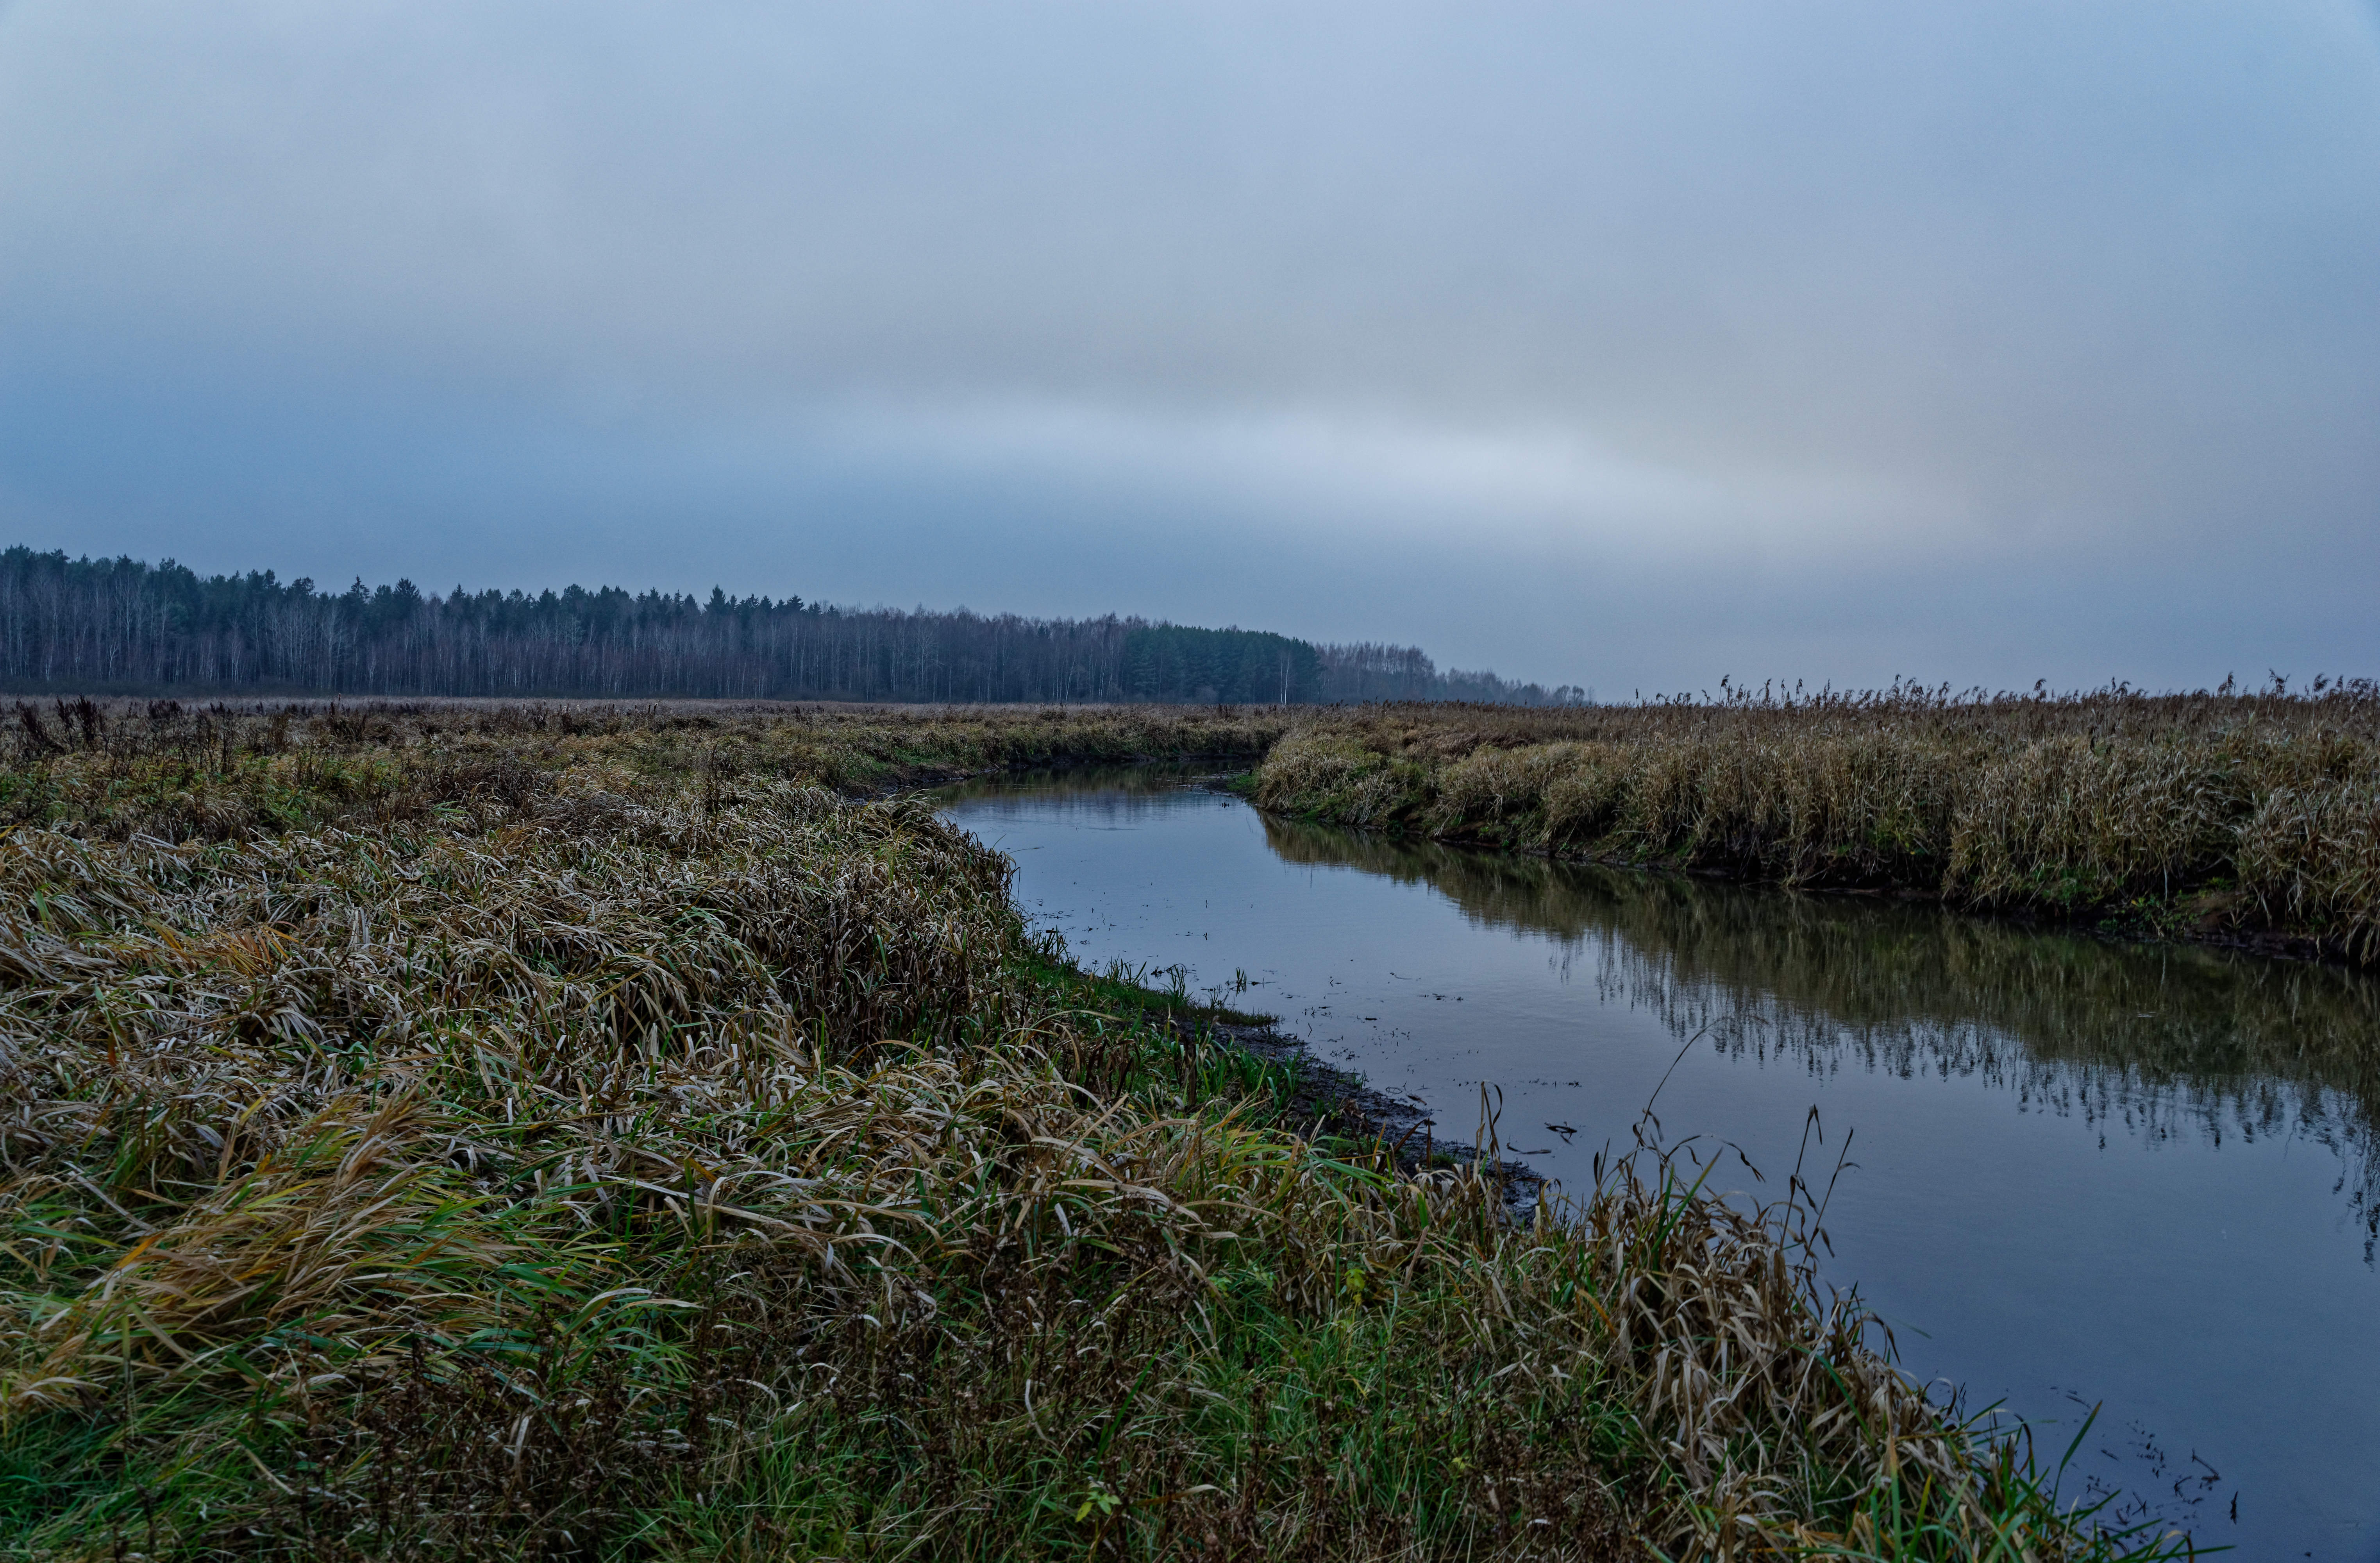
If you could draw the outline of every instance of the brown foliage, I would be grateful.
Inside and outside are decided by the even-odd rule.
[[[2361,684],[2311,697],[2133,694],[1959,700],[1907,689],[1869,696],[1536,712],[1490,708],[1387,707],[1305,717],[1266,758],[1256,796],[1267,808],[1344,824],[1497,843],[1563,855],[1657,862],[1815,886],[1907,889],[1973,907],[2124,921],[2173,933],[2275,933],[2362,963],[2380,959],[2380,698]]]

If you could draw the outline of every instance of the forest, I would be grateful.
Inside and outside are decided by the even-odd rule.
[[[1289,704],[1389,700],[1454,700],[1534,705],[1578,703],[1584,690],[1506,681],[1491,672],[1440,671],[1419,648],[1374,643],[1320,644],[1265,631],[1187,627],[1116,615],[1092,618],[845,607],[786,597],[709,595],[603,587],[425,593],[410,580],[334,592],[268,570],[205,577],[177,563],[79,558],[16,545],[0,554],[0,683],[18,692],[212,693],[585,698],[703,698],[931,702],[1207,702]]]

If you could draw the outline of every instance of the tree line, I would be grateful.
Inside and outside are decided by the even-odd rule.
[[[1114,615],[1083,619],[835,606],[790,598],[598,589],[425,593],[410,581],[327,592],[307,578],[283,583],[273,570],[204,577],[175,562],[79,558],[18,546],[0,554],[0,682],[20,690],[579,698],[701,698],[976,702],[1130,702],[1257,703],[1453,699],[1530,704],[1575,703],[1585,691],[1506,681],[1490,673],[1442,672],[1416,647],[1318,644],[1266,631],[1185,627]]]

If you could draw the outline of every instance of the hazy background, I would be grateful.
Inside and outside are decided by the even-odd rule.
[[[2370,4],[1609,6],[1173,3],[793,5],[20,3],[0,6],[0,542],[446,588],[589,582],[1062,614],[1122,611],[1329,639],[1418,640],[1444,662],[1625,694],[1744,678],[2161,684],[2380,669],[2380,17]]]

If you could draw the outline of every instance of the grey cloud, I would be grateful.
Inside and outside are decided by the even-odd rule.
[[[2380,647],[2351,597],[2380,576],[2380,39],[2368,8],[2328,6],[1661,7],[1141,5],[104,6],[21,3],[0,20],[0,517],[58,544],[255,564],[535,582],[570,576],[1068,612],[1116,607],[1319,633],[1425,638],[1443,657],[1611,687],[1704,681],[1755,662],[1803,676],[2171,680],[2284,652],[2368,668]]]

